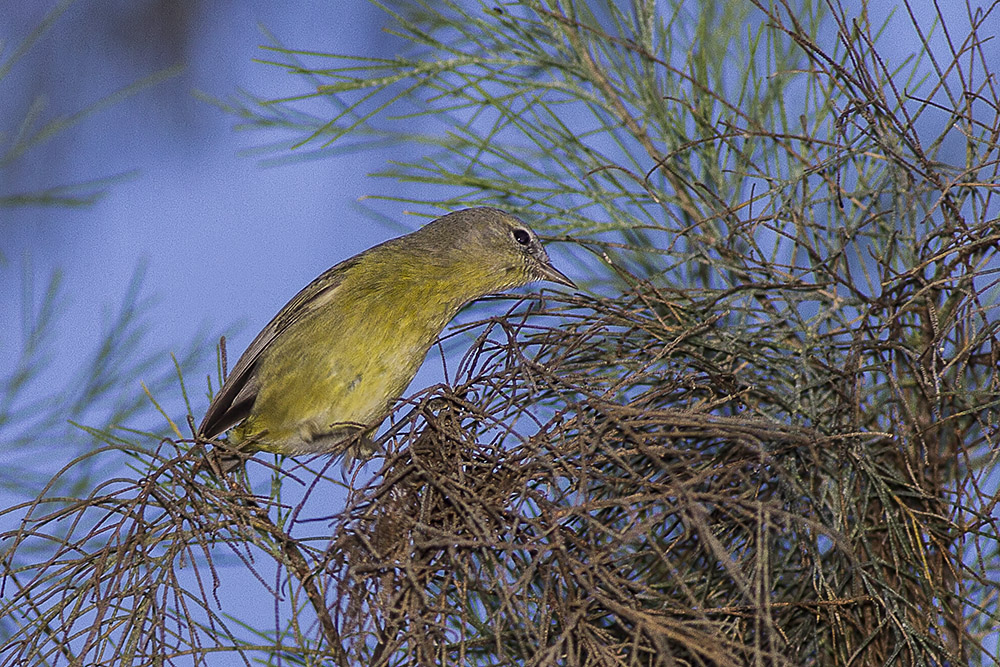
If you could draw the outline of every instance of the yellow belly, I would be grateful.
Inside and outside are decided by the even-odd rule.
[[[458,308],[447,308],[431,317],[425,312],[414,311],[421,304],[408,297],[402,304],[368,299],[364,310],[339,307],[327,309],[290,327],[260,360],[258,395],[247,419],[232,432],[233,442],[252,450],[262,450],[291,455],[322,452],[337,453],[360,431],[371,433],[388,414],[393,404],[406,388],[421,365],[429,347]],[[350,299],[350,291],[344,290],[338,297]]]

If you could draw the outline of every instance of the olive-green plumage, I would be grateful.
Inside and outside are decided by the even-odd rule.
[[[246,451],[267,451],[286,454],[327,453],[360,456],[371,454],[371,448],[345,452],[360,430],[367,437],[388,414],[417,371],[435,338],[464,305],[480,297],[544,279],[573,287],[571,280],[554,268],[538,238],[523,222],[495,208],[472,208],[445,215],[411,234],[380,244],[327,270],[288,302],[245,351],[210,406],[198,431],[199,439],[215,438],[231,428],[230,444]]]

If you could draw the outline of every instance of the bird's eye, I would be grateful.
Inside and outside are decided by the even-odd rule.
[[[512,233],[513,237],[517,243],[523,246],[528,246],[530,243],[530,237],[527,231],[520,229],[515,229]]]

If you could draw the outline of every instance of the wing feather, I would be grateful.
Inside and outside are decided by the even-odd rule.
[[[258,371],[260,358],[276,338],[289,328],[324,306],[333,298],[346,272],[360,260],[361,256],[356,256],[330,268],[310,283],[282,308],[257,336],[242,355],[209,407],[198,430],[198,436],[203,439],[214,438],[240,422],[248,416],[259,392]]]

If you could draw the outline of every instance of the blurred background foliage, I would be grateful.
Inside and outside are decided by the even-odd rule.
[[[162,423],[148,397],[133,390],[142,378],[153,393],[176,388],[178,371],[191,371],[210,358],[211,346],[203,331],[176,353],[176,368],[169,362],[177,341],[163,347],[150,344],[152,322],[147,314],[153,302],[143,289],[144,263],[138,261],[127,284],[121,285],[120,304],[93,303],[94,310],[103,310],[102,330],[92,349],[80,349],[65,355],[61,333],[70,325],[65,311],[72,298],[86,300],[90,295],[70,294],[60,269],[46,275],[29,253],[17,258],[7,255],[12,238],[37,232],[42,239],[39,250],[45,253],[48,240],[40,230],[15,229],[8,213],[28,207],[69,208],[92,206],[111,188],[136,174],[132,170],[100,174],[84,180],[58,180],[65,170],[60,156],[73,142],[61,142],[72,128],[136,95],[155,92],[157,85],[176,77],[181,69],[174,64],[137,77],[118,89],[97,97],[88,89],[81,107],[67,107],[68,101],[79,102],[75,87],[86,82],[43,67],[26,81],[18,69],[73,6],[72,0],[63,0],[53,5],[19,40],[3,43],[0,52],[0,90],[8,90],[3,104],[4,118],[0,133],[0,226],[5,239],[0,248],[0,283],[12,302],[6,309],[0,340],[6,357],[0,377],[0,438],[5,454],[0,480],[9,504],[33,500],[44,487],[51,495],[77,495],[110,472],[91,468],[97,461],[85,457],[69,477],[51,479],[67,450],[71,457],[90,451],[101,442],[76,424],[87,424],[103,431],[128,422]],[[44,179],[33,179],[31,164],[39,162],[48,166]],[[73,368],[57,366],[71,358]],[[147,46],[155,43],[147,29]],[[165,425],[158,428],[161,435],[168,433]],[[143,65],[156,65],[152,57]],[[51,90],[61,93],[53,101]]]
[[[582,293],[528,297],[444,343],[468,350],[443,383],[411,395],[383,434],[384,465],[374,476],[354,476],[344,508],[316,501],[323,488],[340,484],[329,461],[250,463],[249,485],[193,475],[183,420],[175,419],[172,439],[88,429],[113,447],[134,449],[137,474],[24,509],[22,528],[5,536],[5,662],[206,664],[225,651],[233,660],[273,664],[886,665],[994,664],[997,659],[998,485],[997,209],[993,202],[997,165],[998,102],[986,38],[994,33],[996,5],[971,6],[962,25],[900,3],[897,19],[913,33],[913,56],[896,60],[880,46],[899,29],[871,17],[866,2],[641,2],[522,0],[496,3],[398,2],[385,7],[388,29],[407,45],[398,55],[373,58],[269,47],[263,60],[300,78],[300,93],[277,99],[244,95],[217,102],[246,128],[282,134],[270,159],[286,163],[417,144],[420,156],[391,159],[385,178],[428,186],[426,199],[389,194],[386,199],[438,212],[476,204],[500,205],[542,228]],[[274,601],[274,623],[257,627],[215,593],[231,560],[240,560]]]

